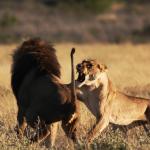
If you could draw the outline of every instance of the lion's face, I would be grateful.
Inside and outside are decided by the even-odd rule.
[[[101,73],[105,72],[107,68],[106,66],[102,64],[98,64],[96,60],[84,60],[76,66],[77,71],[78,75],[78,77],[77,81],[81,83],[85,82],[86,81],[91,81],[95,80],[99,77]]]

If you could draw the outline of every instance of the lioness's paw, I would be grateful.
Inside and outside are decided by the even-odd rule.
[[[92,142],[92,138],[93,140],[92,135],[93,134],[88,134],[86,138],[86,144],[91,144]]]

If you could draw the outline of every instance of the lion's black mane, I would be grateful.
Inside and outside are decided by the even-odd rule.
[[[39,74],[43,74],[45,73],[51,75],[53,74],[54,75],[58,77],[60,77],[61,73],[60,72],[60,65],[57,59],[55,52],[55,50],[51,44],[39,38],[34,38],[36,39],[31,39],[24,42],[23,43],[19,48],[17,48],[13,55],[13,59],[12,70],[11,69],[12,74],[12,78],[11,83],[13,91],[16,97],[17,97],[18,92],[24,78],[33,68],[37,68]]]

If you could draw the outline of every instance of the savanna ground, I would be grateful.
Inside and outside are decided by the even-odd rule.
[[[81,44],[66,43],[62,44],[58,44],[54,45],[57,50],[57,55],[60,63],[62,67],[62,80],[66,83],[70,82],[70,49],[75,46],[76,50],[75,61],[76,64],[85,58],[93,58],[97,59],[108,66],[108,72],[110,78],[119,90],[131,95],[144,97],[150,99],[150,71],[149,67],[150,61],[150,44],[141,44],[137,45],[129,44],[119,44],[121,45],[113,44]],[[28,140],[26,139],[19,141],[14,131],[14,128],[16,124],[16,119],[17,111],[16,102],[11,90],[10,85],[10,79],[11,57],[13,50],[17,47],[17,43],[12,45],[0,45],[0,149],[8,150],[9,149],[46,149],[45,147],[37,144],[33,145],[30,145]],[[121,127],[110,125],[95,142],[91,145],[91,149],[116,150],[150,150],[150,138],[142,125],[138,123],[127,127]],[[84,136],[93,124],[95,119],[81,102],[82,109],[80,121],[81,125],[78,133],[81,143],[78,145],[76,145],[76,149],[84,149],[82,141],[84,141]],[[67,140],[64,134],[60,128],[55,147],[57,149],[69,149]],[[146,126],[149,131],[150,126],[146,125]]]

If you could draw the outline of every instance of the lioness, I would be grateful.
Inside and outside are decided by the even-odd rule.
[[[93,139],[97,137],[108,125],[110,122],[115,124],[122,125],[127,125],[135,121],[139,120],[150,121],[150,102],[148,99],[133,97],[134,96],[129,96],[117,91],[112,84],[108,77],[107,72],[107,68],[104,64],[99,63],[95,60],[90,59],[88,60],[83,60],[82,62],[78,64],[76,68],[78,73],[78,78],[76,82],[76,84],[78,87],[77,94],[79,99],[82,100],[89,109],[95,116],[97,120],[97,121],[94,127],[89,133],[87,136],[87,143],[91,143]]]

